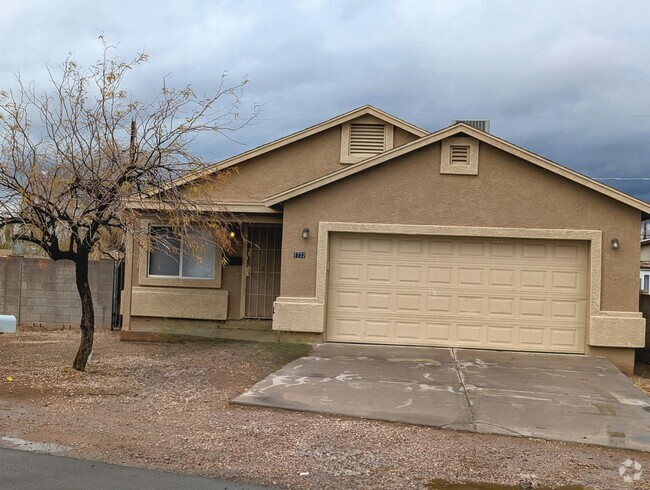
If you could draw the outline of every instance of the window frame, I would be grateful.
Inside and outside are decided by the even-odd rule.
[[[221,288],[222,280],[222,250],[215,245],[214,256],[213,278],[208,278],[192,277],[182,276],[182,261],[183,237],[179,236],[180,247],[179,276],[159,275],[149,275],[149,269],[151,250],[151,243],[139,250],[138,267],[138,277],[140,286],[165,286],[182,287],[211,288],[216,289]],[[149,235],[152,227],[169,227],[173,229],[173,226],[158,220],[148,219],[143,219],[141,222],[141,229]]]
[[[211,277],[207,277],[187,276],[183,275],[183,259],[186,254],[184,253],[185,247],[185,237],[179,234],[175,234],[179,243],[178,260],[179,275],[152,274],[150,269],[152,252],[151,243],[147,253],[147,273],[148,277],[174,278],[177,279],[187,279],[210,280],[214,279],[216,264],[213,260],[213,264]],[[152,229],[157,228],[165,228],[171,230],[172,233],[175,233],[173,226],[164,224],[150,224],[148,230],[148,236],[152,236]]]

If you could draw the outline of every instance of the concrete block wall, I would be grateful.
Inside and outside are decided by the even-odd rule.
[[[67,261],[54,261],[43,259],[10,256],[0,258],[0,314],[11,314],[16,316],[19,325],[30,325],[35,322],[44,323],[48,326],[67,324],[79,324],[81,316],[81,306],[75,283],[74,263]],[[93,296],[96,327],[110,327],[113,283],[113,261],[109,260],[90,261],[89,268],[89,280]]]

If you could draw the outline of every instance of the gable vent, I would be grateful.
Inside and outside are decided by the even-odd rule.
[[[370,124],[352,123],[350,126],[350,154],[377,154],[385,151],[385,126],[382,124]]]
[[[490,120],[456,120],[451,122],[453,124],[462,123],[481,131],[488,133],[490,132]]]
[[[452,145],[450,148],[450,163],[453,165],[468,165],[469,161],[470,147],[468,146]]]

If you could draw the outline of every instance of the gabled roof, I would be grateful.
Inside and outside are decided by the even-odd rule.
[[[149,191],[146,195],[152,196],[166,189],[187,184],[206,177],[215,172],[228,168],[300,140],[362,116],[369,115],[373,116],[419,137],[427,136],[429,132],[369,105],[365,105],[358,108],[325,121],[240,154],[214,164],[199,172],[192,173],[176,179],[164,188]]]
[[[430,134],[412,142],[346,167],[308,182],[299,185],[264,199],[264,205],[273,206],[311,191],[332,183],[408,153],[461,133],[470,136],[554,173],[598,192],[641,211],[646,215],[650,214],[650,204],[629,195],[599,182],[492,135],[478,130],[463,123],[459,123]]]

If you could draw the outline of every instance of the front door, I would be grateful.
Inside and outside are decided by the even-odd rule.
[[[248,229],[248,245],[245,313],[246,318],[261,319],[271,319],[273,314],[273,304],[280,292],[280,274],[282,229],[280,225],[251,225]]]

